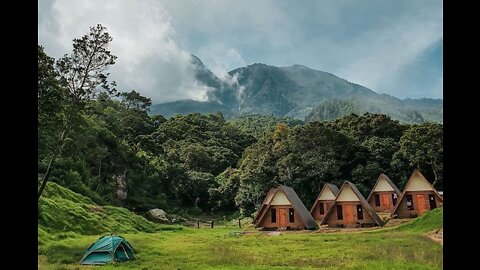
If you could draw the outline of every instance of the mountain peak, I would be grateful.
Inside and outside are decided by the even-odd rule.
[[[247,66],[248,67],[268,67],[270,66],[263,63],[255,63]]]
[[[229,72],[232,77],[232,82],[221,79],[214,75],[202,62],[197,56],[191,54],[191,60],[195,67],[195,78],[201,84],[209,87],[211,89],[207,92],[208,102],[190,102],[184,101],[175,103],[165,104],[156,107],[157,112],[169,114],[200,111],[205,113],[219,111],[234,116],[252,114],[268,114],[281,115],[304,119],[316,108],[315,112],[319,115],[337,110],[340,114],[353,108],[359,113],[368,112],[389,114],[393,118],[408,122],[413,122],[423,119],[433,121],[441,121],[443,113],[443,102],[431,99],[416,100],[410,99],[402,100],[386,94],[380,94],[358,84],[353,83],[327,72],[317,70],[298,64],[283,67],[279,67],[257,62],[247,66],[235,69]],[[415,117],[414,111],[420,113],[423,117]]]
[[[312,69],[308,67],[307,66],[298,64],[294,64],[294,65],[288,67],[298,68],[305,69]]]
[[[203,62],[196,56],[192,54],[190,54],[191,59],[191,63],[192,63],[197,66],[204,66]]]

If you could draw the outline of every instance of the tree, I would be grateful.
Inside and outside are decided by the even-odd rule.
[[[134,90],[130,91],[132,92],[124,92],[120,94],[123,100],[122,102],[127,105],[127,110],[131,108],[134,108],[140,110],[149,111],[152,103],[150,98],[144,97]]]
[[[65,114],[65,118],[62,124],[62,130],[56,147],[51,152],[48,166],[38,193],[38,199],[39,201],[48,180],[54,165],[55,160],[57,156],[62,150],[70,132],[78,122],[86,101],[95,97],[97,93],[106,92],[110,94],[115,93],[115,82],[109,84],[107,80],[109,73],[106,72],[110,66],[114,64],[117,57],[113,55],[108,49],[108,45],[112,41],[112,37],[106,32],[106,28],[99,24],[95,27],[91,27],[90,32],[81,38],[73,40],[73,54],[65,56],[56,62],[56,74],[51,71],[45,73],[48,79],[42,80],[42,74],[39,74],[39,99],[44,87],[42,82],[48,83],[52,77],[59,77],[60,85],[64,86],[68,91],[66,97]],[[43,56],[39,49],[39,71],[51,69],[52,65],[52,59],[48,59]]]
[[[357,113],[360,111],[357,107],[352,101],[339,99],[334,99],[332,100],[324,101],[312,110],[308,116],[306,116],[305,121],[308,122],[314,121],[333,120],[345,115],[352,113]]]
[[[215,181],[218,186],[209,189],[210,203],[212,211],[225,210],[230,210],[235,209],[235,202],[234,198],[237,193],[239,185],[239,173],[238,169],[228,167],[225,171],[216,176]]]
[[[284,184],[293,187],[302,200],[307,201],[313,200],[318,193],[321,182],[335,182],[342,178],[342,167],[354,158],[355,149],[352,145],[352,140],[343,134],[319,122],[312,122],[306,125],[289,128],[285,125],[279,124],[273,132],[267,134],[260,140],[245,150],[242,159],[239,163],[239,175],[240,183],[235,201],[243,213],[247,215],[253,212],[268,189],[279,184]]]
[[[372,136],[375,136],[383,138],[392,138],[397,142],[402,135],[405,127],[396,120],[392,120],[389,116],[382,114],[365,113],[362,117],[352,113],[335,121],[327,122],[327,125],[332,127],[354,138],[360,143]]]
[[[91,27],[89,33],[78,39],[73,39],[73,53],[70,55],[66,55],[57,62],[57,68],[61,77],[65,82],[72,98],[76,102],[80,102],[89,99],[95,98],[98,93],[105,91],[111,94],[115,93],[115,82],[109,83],[107,80],[109,73],[105,72],[114,64],[117,57],[108,50],[108,46],[113,39],[102,25],[99,24],[95,27]]]
[[[38,48],[38,128],[38,156],[39,160],[47,156],[49,152],[53,152],[56,146],[62,132],[65,118],[65,106],[66,96],[65,90],[58,79],[58,74],[54,68],[54,59],[50,57],[44,52],[44,48],[39,45]]]
[[[411,126],[400,139],[400,148],[398,153],[413,165],[419,169],[431,169],[435,179],[432,186],[438,187],[443,179],[443,127],[441,124],[431,123],[422,123],[422,124]]]

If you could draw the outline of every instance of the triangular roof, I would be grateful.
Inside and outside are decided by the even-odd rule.
[[[397,193],[397,195],[401,195],[402,192],[401,191],[392,181],[388,176],[382,173],[381,173],[377,179],[377,180],[370,193],[367,198],[367,201],[369,201],[375,190],[375,189],[380,181],[381,180],[386,180],[389,185],[393,188],[395,193]]]
[[[267,194],[262,204],[259,209],[260,209],[256,216],[254,220],[256,225],[260,223],[266,213],[265,209],[267,209],[271,202],[275,194],[280,191],[286,196],[292,206],[297,212],[304,224],[307,229],[314,229],[319,227],[308,210],[298,196],[294,190],[290,187],[283,185],[281,185],[276,188],[271,188]]]
[[[325,183],[318,195],[313,204],[310,210],[310,212],[312,212],[318,203],[318,201],[323,192],[327,189],[328,189],[333,193],[336,198],[339,192],[339,191],[338,187],[330,183]]]
[[[338,193],[333,205],[328,209],[324,219],[321,221],[321,225],[325,224],[328,218],[327,218],[333,210],[335,204],[336,205],[338,199],[340,195],[347,185],[348,186],[349,186],[354,193],[356,195],[363,206],[371,216],[377,225],[383,225],[384,223],[383,221],[374,210],[363,196],[353,183],[349,182],[350,181],[345,181],[343,185],[341,187],[339,193]]]
[[[424,176],[418,169],[415,169],[406,184],[400,198],[391,215],[393,216],[404,198],[405,195],[407,191],[411,191],[412,190],[407,190],[411,181],[413,181],[413,179],[418,178],[426,183],[428,187],[430,187],[431,188],[427,191],[433,191],[442,202],[443,202],[443,198],[433,186]],[[417,190],[420,191],[426,191],[424,190]]]

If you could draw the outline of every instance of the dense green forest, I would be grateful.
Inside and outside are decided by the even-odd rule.
[[[108,68],[115,64],[116,57],[107,49],[112,37],[99,24],[83,37],[73,40],[73,53],[56,60],[46,54],[42,46],[38,45],[38,165],[40,197],[47,181],[52,181],[83,195],[100,205],[119,205],[141,213],[153,208],[161,208],[171,212],[177,212],[183,209],[207,213],[240,211],[243,215],[252,215],[268,188],[277,184],[285,184],[294,188],[307,206],[312,202],[326,181],[340,186],[344,180],[352,181],[366,196],[381,172],[386,173],[401,189],[415,167],[419,168],[438,190],[443,190],[443,125],[435,123],[402,124],[385,115],[366,113],[362,115],[351,113],[339,119],[305,123],[287,118],[257,115],[226,121],[221,113],[204,115],[197,113],[175,116],[167,119],[160,115],[149,115],[151,100],[134,90],[117,91],[115,82],[108,81]]]

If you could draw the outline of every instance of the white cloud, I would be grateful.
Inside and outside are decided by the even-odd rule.
[[[222,44],[218,44],[212,47],[204,48],[200,50],[201,59],[206,63],[210,63],[208,67],[218,78],[226,80],[230,80],[226,77],[229,77],[228,72],[236,68],[245,66],[246,64],[244,60],[240,54],[236,49],[232,48],[225,48]]]
[[[163,102],[189,98],[199,100],[205,99],[206,88],[196,83],[194,77],[193,66],[190,62],[190,54],[175,42],[175,31],[170,23],[171,19],[169,15],[158,1],[103,1],[84,0],[80,1],[58,1],[42,2],[43,6],[39,10],[39,26],[38,43],[44,45],[47,52],[56,58],[72,51],[72,39],[81,37],[88,32],[89,27],[102,23],[113,38],[111,49],[114,54],[118,56],[117,62],[111,69],[111,79],[117,81],[119,90],[129,90],[134,89],[151,98],[154,102]]]
[[[39,43],[45,45],[47,52],[56,58],[71,50],[71,39],[84,35],[90,26],[100,23],[105,25],[114,38],[111,49],[120,57],[111,74],[123,90],[135,89],[159,102],[188,98],[204,99],[206,88],[195,84],[192,68],[188,60],[190,52],[196,55],[218,76],[228,81],[225,75],[232,69],[258,62],[271,65],[284,66],[299,64],[332,73],[380,92],[385,92],[398,96],[409,96],[415,90],[405,91],[405,86],[416,80],[406,71],[426,49],[443,38],[443,18],[442,1],[433,0],[419,1],[414,0],[396,1],[379,0],[349,1],[328,0],[316,1],[306,1],[300,5],[293,1],[262,0],[222,1],[215,0],[149,1],[120,0],[114,1],[61,1],[41,0],[39,4]],[[439,96],[443,90],[432,84],[424,84],[425,90],[417,96]],[[428,82],[434,82],[438,73],[430,73]]]
[[[395,89],[387,89],[400,75],[405,67],[406,68],[416,60],[423,52],[442,39],[442,25],[440,20],[433,20],[425,22],[424,18],[419,21],[418,18],[407,16],[401,20],[396,21],[394,25],[385,25],[367,32],[353,40],[350,41],[352,44],[350,48],[346,49],[346,55],[355,55],[356,57],[349,63],[337,70],[337,74],[340,76],[380,92],[391,91]]]

